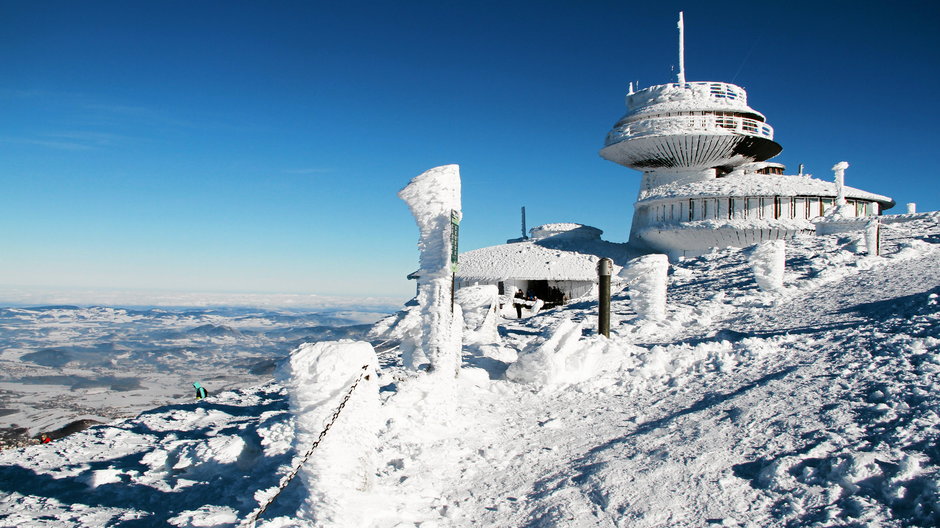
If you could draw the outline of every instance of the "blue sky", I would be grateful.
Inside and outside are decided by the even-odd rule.
[[[776,160],[829,180],[833,163],[848,160],[847,184],[894,197],[899,205],[915,200],[920,210],[940,210],[940,192],[934,155],[937,139],[940,6],[931,2],[803,2],[643,3],[622,1],[453,2],[439,1],[385,2],[0,2],[0,286],[23,288],[139,289],[185,291],[317,293],[331,295],[410,295],[414,286],[404,277],[417,266],[417,229],[397,191],[423,170],[446,163],[461,164],[464,214],[460,240],[463,251],[498,243],[519,235],[519,207],[527,206],[529,225],[570,220],[602,228],[608,241],[626,241],[640,175],[597,156],[606,133],[624,111],[623,98],[630,80],[648,86],[674,80],[677,11],[685,10],[687,79],[734,82],[747,89],[751,106],[766,115],[785,151]]]

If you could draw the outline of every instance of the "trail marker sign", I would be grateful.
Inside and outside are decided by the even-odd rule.
[[[453,209],[451,212],[451,269],[453,273],[456,273],[458,264],[458,245],[459,231],[460,213]]]

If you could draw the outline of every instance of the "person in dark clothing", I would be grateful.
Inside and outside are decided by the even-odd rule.
[[[195,388],[196,392],[195,396],[197,400],[205,398],[208,396],[207,390],[198,382],[194,382],[193,385]]]
[[[521,318],[521,313],[523,304],[525,297],[524,293],[521,289],[517,289],[517,291],[514,296],[513,303],[517,314],[517,318]]]

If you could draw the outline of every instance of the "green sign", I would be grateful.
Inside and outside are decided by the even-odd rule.
[[[451,213],[451,266],[452,272],[456,273],[458,262],[458,249],[459,227],[460,217],[459,212],[452,210]]]

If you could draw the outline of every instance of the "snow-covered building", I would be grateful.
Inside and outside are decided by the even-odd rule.
[[[718,82],[686,82],[682,57],[682,22],[680,17],[680,67],[678,82],[654,86],[634,91],[632,85],[626,97],[627,111],[608,134],[600,156],[643,173],[629,240],[632,246],[645,251],[668,253],[671,257],[698,255],[713,247],[746,246],[766,240],[789,238],[798,234],[815,232],[812,219],[823,215],[834,204],[837,194],[836,184],[801,175],[785,175],[783,165],[766,161],[781,153],[782,147],[774,141],[774,132],[764,115],[748,106],[746,90],[733,84]],[[844,195],[851,208],[845,209],[855,216],[875,216],[895,204],[891,198],[845,186]]]
[[[458,288],[478,284],[498,285],[500,294],[511,295],[518,289],[542,299],[550,307],[590,293],[597,280],[596,263],[603,257],[609,257],[618,262],[624,262],[628,251],[625,245],[601,240],[602,231],[596,228],[574,223],[554,223],[531,228],[529,238],[509,240],[507,244],[482,248],[462,253],[455,283]]]

